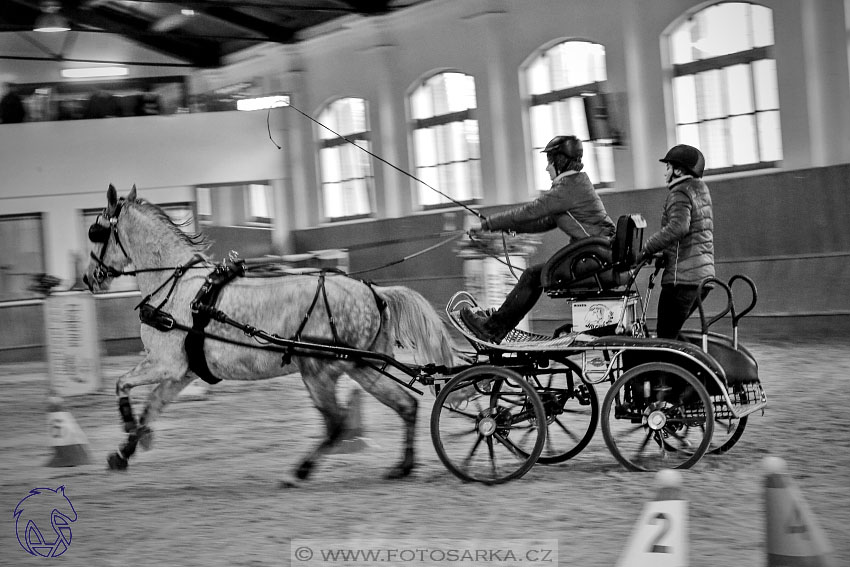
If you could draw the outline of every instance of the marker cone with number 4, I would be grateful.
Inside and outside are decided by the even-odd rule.
[[[658,471],[656,478],[659,488],[656,499],[646,504],[639,520],[626,546],[617,563],[617,567],[686,567],[688,563],[687,530],[687,501],[681,496],[681,472],[670,469]]]
[[[800,491],[786,471],[786,464],[783,459],[775,457],[766,457],[762,463],[766,473],[765,482],[765,496],[767,536],[767,567],[831,567],[836,564],[832,561],[830,545]]]
[[[52,467],[64,467],[81,465],[90,463],[91,459],[88,449],[88,440],[70,412],[64,411],[62,399],[54,396],[50,398],[47,419],[51,445],[54,449],[54,455],[46,465]]]

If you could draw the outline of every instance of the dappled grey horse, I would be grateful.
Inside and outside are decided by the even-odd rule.
[[[410,348],[426,362],[450,366],[454,360],[449,337],[439,315],[419,293],[401,286],[375,287],[339,274],[282,274],[275,277],[235,278],[219,290],[216,308],[234,320],[281,337],[306,336],[311,340],[391,355],[396,344]],[[126,198],[119,199],[112,184],[107,191],[107,206],[88,232],[93,246],[85,280],[91,291],[107,290],[112,279],[128,271],[136,275],[142,298],[159,313],[165,313],[180,325],[191,327],[193,320],[191,304],[215,267],[203,253],[209,245],[204,235],[184,233],[159,207],[137,197],[135,185]],[[151,424],[174,397],[196,378],[184,345],[187,331],[166,329],[155,324],[140,327],[146,358],[116,382],[119,409],[128,439],[108,460],[111,470],[125,470],[138,444],[148,449],[152,435]],[[297,355],[291,356],[314,403],[325,421],[325,438],[299,463],[294,476],[306,480],[316,461],[340,440],[347,411],[337,403],[336,382],[345,373],[376,398],[399,414],[405,425],[403,458],[389,471],[388,478],[406,477],[414,467],[414,428],[418,402],[413,395],[372,367],[351,360]],[[245,334],[238,328],[213,320],[205,331],[226,340],[205,339],[201,348],[209,374],[219,379],[250,381],[275,377],[281,374],[281,353],[244,346]],[[130,403],[130,391],[137,386],[155,384],[138,421]],[[314,309],[321,279],[324,308]]]

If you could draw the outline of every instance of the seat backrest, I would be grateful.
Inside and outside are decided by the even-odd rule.
[[[610,241],[603,237],[591,237],[575,241],[556,252],[549,260],[544,267],[541,276],[541,282],[544,289],[563,289],[592,277],[611,268],[611,252]]]
[[[637,264],[642,251],[644,230],[646,226],[646,220],[639,214],[620,215],[617,222],[616,232],[612,242],[612,261],[617,271],[626,271]]]

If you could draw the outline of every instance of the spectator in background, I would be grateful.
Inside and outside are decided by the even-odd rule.
[[[12,87],[0,100],[0,122],[5,123],[20,123],[26,121],[26,113],[23,101],[19,94]]]

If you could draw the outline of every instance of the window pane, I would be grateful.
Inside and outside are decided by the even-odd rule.
[[[700,133],[699,138],[701,143],[698,146],[706,156],[710,156],[711,168],[727,167],[732,165],[728,155],[726,144],[727,137],[725,130],[725,121],[719,120],[704,122],[699,125],[699,129]]]
[[[776,62],[772,59],[766,59],[753,62],[753,69],[755,88],[755,101],[757,110],[779,109],[778,94],[778,89],[776,77]]]
[[[753,33],[753,47],[760,47],[769,46],[774,44],[774,38],[772,17],[772,13],[771,9],[754,4],[751,7],[751,13]]]
[[[727,99],[728,111],[730,115],[744,114],[753,112],[753,96],[750,70],[750,66],[746,64],[740,64],[731,66],[726,68],[726,78],[725,85],[727,93]]]
[[[594,144],[595,148],[595,153],[598,159],[598,167],[599,171],[598,178],[591,178],[592,180],[597,179],[601,182],[611,183],[615,181],[614,172],[614,150],[612,146],[608,145],[598,145]]]
[[[686,124],[677,126],[677,142],[690,145],[697,147],[700,147],[699,127],[698,124]]]
[[[697,122],[698,119],[697,114],[696,93],[695,78],[693,74],[673,78],[674,109],[676,122],[680,124]]]
[[[750,115],[743,116],[734,116],[729,119],[729,138],[731,143],[732,165],[738,165],[754,163],[759,161],[757,153],[754,116]]]
[[[710,70],[696,75],[696,83],[698,94],[698,117],[703,120],[724,117],[722,98],[722,73],[718,70]]]
[[[198,216],[212,216],[212,209],[211,192],[210,188],[204,187],[196,187],[196,205]]]
[[[678,64],[687,63],[694,60],[693,47],[691,36],[692,28],[688,25],[681,25],[670,35],[670,48],[671,64]]]
[[[249,217],[253,219],[267,219],[272,217],[270,202],[271,194],[270,196],[271,189],[269,185],[261,184],[250,184],[247,191],[249,202]]]
[[[697,15],[697,25],[695,39],[697,46],[702,47],[702,58],[706,58],[733,53],[746,50],[752,48],[751,37],[749,31],[749,4],[741,3],[724,3],[707,8]]]
[[[25,216],[14,216],[0,217],[0,240],[3,244],[0,248],[0,301],[14,300],[37,297],[38,293],[29,290],[36,275],[45,273],[45,264],[43,254],[42,220],[40,215],[27,215]]]
[[[552,91],[549,73],[549,68],[547,59],[543,57],[539,57],[530,65],[527,71],[527,79],[529,94],[535,95]]]
[[[757,121],[759,133],[759,142],[761,153],[761,161],[778,161],[783,159],[779,115],[779,111],[770,111],[757,114]]]

